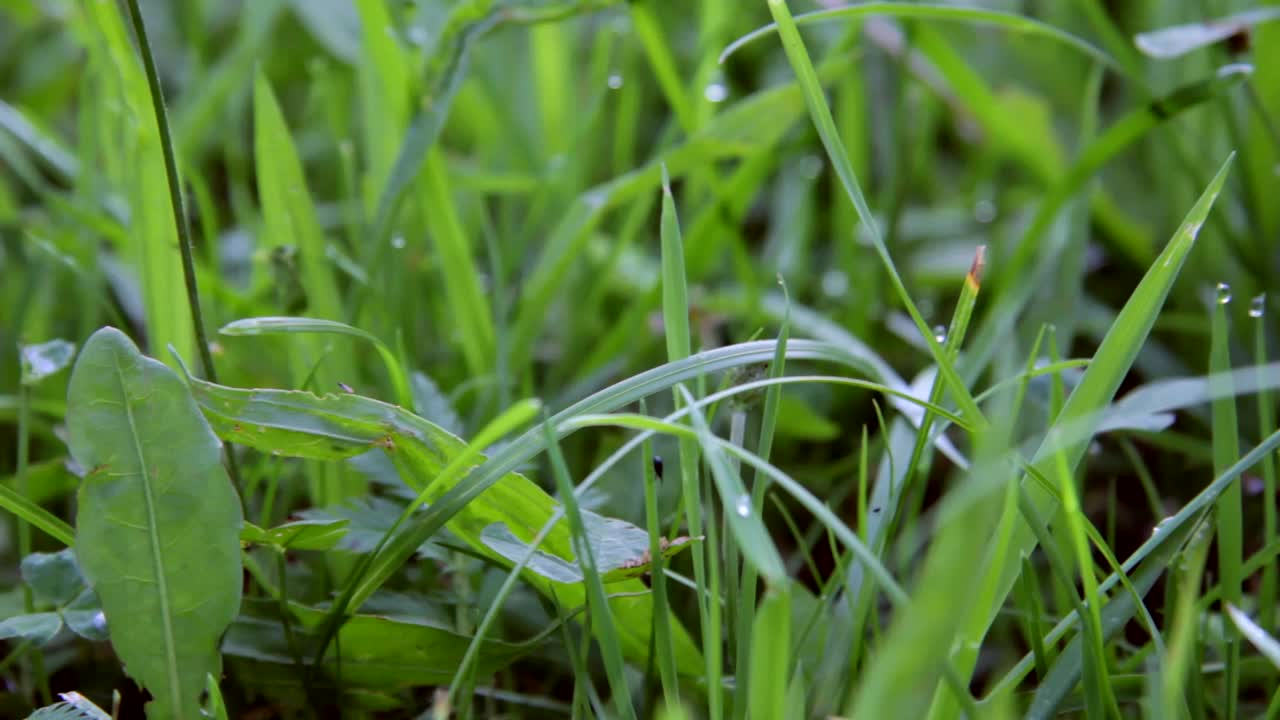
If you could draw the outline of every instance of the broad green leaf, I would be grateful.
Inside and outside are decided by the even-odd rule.
[[[345,522],[345,533],[335,546],[337,550],[362,554],[372,552],[386,533],[392,530],[403,509],[403,505],[377,495],[371,495],[359,498],[353,498],[340,505],[318,508],[310,508],[297,513],[304,520],[321,523]],[[435,543],[424,543],[419,549],[418,554],[423,557],[443,557]]]
[[[648,572],[651,562],[648,534],[643,530],[622,520],[607,518],[583,509],[583,524],[592,548],[597,570],[604,582],[610,583],[637,577]],[[529,569],[551,580],[562,583],[578,583],[584,580],[583,570],[578,563],[538,549],[528,565]],[[492,550],[514,564],[519,562],[528,551],[529,544],[515,537],[504,524],[496,523],[482,530],[481,540]],[[689,546],[694,540],[685,536],[669,541],[661,537],[661,553],[664,558],[671,558]]]
[[[1101,420],[1103,408],[1109,405],[1148,335],[1176,277],[1227,178],[1232,160],[1230,156],[1185,218],[1178,230],[1120,311],[1085,372],[1035,454],[1031,465],[1040,475],[1051,478],[1076,467]],[[1020,571],[1020,558],[1027,556],[1036,546],[1036,536],[1017,512],[1012,510],[1001,521],[1001,527],[1011,526],[1012,534],[1007,545],[993,545],[981,575],[995,578],[995,585],[984,602],[976,603],[963,626],[952,661],[964,677],[972,672],[980,646]],[[1038,515],[1049,518],[1057,504],[1056,498],[1033,481],[1022,480]],[[945,689],[939,689],[931,717],[954,717],[958,711]]]
[[[279,455],[320,459],[334,459],[358,455],[379,447],[401,467],[403,480],[416,491],[425,492],[425,502],[436,503],[461,477],[446,484],[434,482],[448,464],[466,448],[466,442],[402,408],[353,394],[316,395],[298,391],[233,389],[188,376],[194,394],[215,429],[225,439]],[[521,542],[528,543],[559,505],[535,483],[517,473],[509,472],[450,518],[446,527],[476,551],[507,567],[512,561],[489,546],[482,537],[486,528],[499,523]],[[652,606],[648,597],[618,597],[610,602],[619,618],[623,644],[629,658],[647,658]],[[523,575],[528,583],[564,605],[575,607],[586,602],[582,584],[564,586],[528,569]],[[543,542],[542,550],[570,563],[573,556],[568,527],[560,523]],[[644,584],[635,579],[618,581],[611,589],[619,593],[644,592]],[[686,634],[678,634],[688,652],[695,656]],[[473,464],[483,464],[482,455]]]
[[[272,546],[284,550],[329,550],[342,541],[347,531],[348,520],[331,521],[301,520],[266,529],[246,522],[240,534],[241,541],[246,543]]]
[[[413,407],[417,414],[429,420],[450,433],[459,434],[463,432],[463,423],[452,403],[432,378],[421,372],[415,371],[410,374],[410,384],[413,401]]]
[[[34,385],[46,377],[55,374],[70,365],[75,352],[75,345],[65,340],[58,339],[34,345],[21,345],[20,350],[22,367],[21,372],[22,383],[26,385]]]
[[[341,654],[341,668],[334,652],[325,658],[325,673],[340,673],[343,684],[368,689],[386,689],[447,684],[470,641],[470,637],[425,619],[412,622],[368,615],[354,615],[343,626],[336,644]],[[277,619],[240,615],[230,627],[222,644],[222,651],[231,658],[237,659],[256,676],[280,676],[281,681],[298,682],[292,666],[294,662],[282,625]],[[490,675],[535,648],[537,639],[531,643],[515,644],[491,640],[485,641],[481,655],[481,672]],[[304,656],[311,657],[318,638],[313,630],[324,618],[324,612],[294,604],[293,609],[302,621],[302,627],[294,627],[294,634]]]
[[[1280,19],[1280,7],[1254,9],[1221,18],[1173,26],[1137,34],[1133,39],[1138,49],[1148,56],[1160,59],[1172,59],[1225,40],[1239,33],[1248,33],[1253,26]]]
[[[114,647],[130,675],[153,694],[149,717],[196,720],[206,674],[219,671],[217,640],[238,611],[242,583],[239,541],[242,509],[221,462],[220,445],[179,377],[165,366],[140,354],[131,341],[120,331],[106,327],[89,338],[75,366],[68,391],[69,444],[74,458],[88,470],[78,495],[76,550],[83,573],[100,598]]]
[[[86,588],[72,603],[62,610],[62,617],[68,628],[83,638],[95,642],[103,642],[109,639],[109,635],[105,615],[101,607],[101,603],[93,589]]]
[[[46,645],[61,630],[63,623],[59,614],[55,612],[40,612],[9,617],[0,623],[0,639],[12,639],[16,638],[33,642],[39,645]]]
[[[85,583],[72,550],[69,548],[56,553],[33,553],[22,559],[21,572],[23,579],[31,588],[37,600],[58,607],[68,604],[84,589]]]

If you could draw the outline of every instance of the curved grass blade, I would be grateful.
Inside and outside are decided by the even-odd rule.
[[[220,328],[219,334],[234,336],[298,333],[302,334],[321,333],[344,335],[361,339],[373,344],[384,364],[393,385],[396,401],[400,406],[413,407],[413,401],[410,383],[404,369],[390,348],[376,336],[366,331],[341,322],[320,318],[298,317],[256,317],[234,321]]]
[[[854,5],[810,12],[794,16],[794,23],[799,26],[838,20],[853,20],[869,16],[890,16],[899,18],[943,21],[996,26],[1006,30],[1055,40],[1075,49],[1122,74],[1124,70],[1114,58],[1088,42],[1053,26],[1020,15],[978,8],[895,2],[866,2]],[[721,63],[740,48],[756,40],[778,31],[779,25],[775,22],[748,33],[726,47],[719,57]]]
[[[928,324],[911,297],[886,245],[876,220],[871,212],[857,179],[826,100],[817,74],[785,0],[769,0],[768,6],[777,24],[782,45],[805,99],[811,119],[847,197],[856,210],[859,218],[888,276],[895,293],[913,320],[963,416],[977,427],[987,426],[987,420]]]
[[[86,579],[100,597],[114,647],[132,677],[153,694],[149,717],[194,720],[200,717],[199,700],[207,673],[219,671],[218,638],[235,616],[239,606],[242,582],[239,537],[242,509],[220,460],[220,445],[180,378],[165,365],[143,356],[122,332],[106,327],[90,337],[75,365],[68,392],[69,446],[77,462],[89,469],[78,494],[76,553]]]
[[[15,491],[6,484],[0,484],[0,507],[38,528],[69,547],[74,545],[74,531],[71,526],[39,505]]]

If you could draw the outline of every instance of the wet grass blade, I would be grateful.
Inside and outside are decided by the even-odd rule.
[[[1221,473],[1239,458],[1239,431],[1235,401],[1230,383],[1231,360],[1229,343],[1230,325],[1228,311],[1232,297],[1230,287],[1223,282],[1217,286],[1211,310],[1211,335],[1209,365],[1215,399],[1212,404],[1212,447],[1214,472]],[[1218,499],[1215,509],[1216,546],[1223,607],[1239,607],[1242,601],[1243,523],[1242,512],[1243,494],[1239,482],[1228,487]],[[1222,652],[1225,663],[1222,701],[1226,718],[1234,719],[1238,714],[1239,690],[1240,637],[1232,627],[1224,627]]]

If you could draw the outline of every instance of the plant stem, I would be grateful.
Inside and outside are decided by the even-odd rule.
[[[218,382],[201,309],[190,234],[165,104],[145,26],[138,0],[126,0],[149,88],[163,156],[172,212],[179,243],[185,286],[201,363],[207,378],[212,382]],[[243,506],[246,501],[241,492],[241,480],[234,454],[228,445],[225,450],[228,472]]]

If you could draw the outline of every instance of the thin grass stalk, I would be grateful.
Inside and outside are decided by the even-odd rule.
[[[1242,512],[1243,495],[1240,483],[1233,483],[1220,497],[1215,507],[1218,557],[1218,568],[1221,578],[1223,613],[1227,604],[1239,607],[1242,599],[1243,525]],[[1232,297],[1230,287],[1221,282],[1217,287],[1212,309],[1209,367],[1213,385],[1224,392],[1230,392],[1230,375],[1231,363],[1229,351],[1230,324],[1228,314]],[[1214,473],[1222,472],[1239,458],[1239,430],[1234,396],[1221,395],[1212,402],[1212,435]],[[1241,638],[1238,630],[1232,623],[1224,623],[1223,632],[1225,671],[1222,699],[1225,717],[1234,720],[1238,715]]]
[[[215,366],[201,308],[189,223],[187,218],[166,107],[143,17],[137,0],[126,0],[148,84],[163,155],[170,202],[179,243],[186,292],[199,354],[206,377],[212,382],[218,382]],[[229,445],[223,449],[229,475],[243,506],[247,508],[247,500],[241,491],[242,486],[237,461]]]

